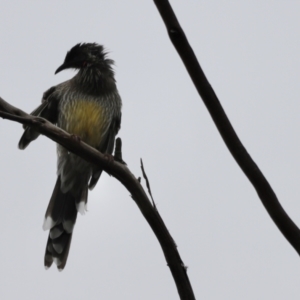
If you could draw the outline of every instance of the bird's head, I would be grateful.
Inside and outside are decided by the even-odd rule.
[[[103,46],[95,43],[80,43],[71,48],[67,53],[64,62],[55,72],[55,74],[65,69],[73,68],[74,69],[78,69],[95,68],[95,67],[104,69],[111,70],[111,66],[114,62],[111,60],[106,58],[106,53]]]

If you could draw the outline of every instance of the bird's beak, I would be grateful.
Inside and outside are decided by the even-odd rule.
[[[55,75],[56,74],[65,69],[71,68],[71,64],[65,63],[64,63],[55,71]]]

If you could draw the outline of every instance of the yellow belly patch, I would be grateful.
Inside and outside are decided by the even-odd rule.
[[[107,115],[104,114],[104,110],[102,106],[95,102],[89,101],[83,101],[77,100],[75,104],[74,102],[66,107],[65,112],[65,130],[70,133],[78,136],[85,142],[94,147],[97,147],[101,142],[104,134],[107,128],[107,122],[108,120]]]

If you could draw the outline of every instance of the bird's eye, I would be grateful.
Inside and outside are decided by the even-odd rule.
[[[86,63],[88,62],[84,61],[83,60],[82,67],[84,67],[88,64]]]

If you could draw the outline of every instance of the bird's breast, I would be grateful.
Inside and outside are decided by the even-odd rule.
[[[60,117],[58,122],[58,126],[71,134],[78,136],[85,142],[94,147],[98,147],[103,140],[104,136],[107,131],[109,123],[109,115],[106,109],[101,104],[96,101],[80,100],[81,99],[70,101],[61,106]]]

